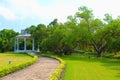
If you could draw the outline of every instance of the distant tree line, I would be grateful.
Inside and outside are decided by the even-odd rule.
[[[41,51],[49,51],[59,55],[66,55],[70,54],[75,50],[82,50],[87,51],[96,52],[98,57],[101,57],[103,52],[112,52],[116,53],[120,51],[120,17],[118,17],[115,19],[113,19],[111,15],[107,14],[105,14],[105,16],[103,20],[102,20],[98,18],[94,18],[94,16],[91,10],[84,6],[78,8],[78,13],[77,11],[75,15],[69,16],[67,17],[67,21],[64,23],[58,23],[58,21],[59,20],[55,19],[46,26],[47,25],[42,24],[36,25],[38,26],[33,25],[27,28],[26,29],[27,32],[32,34],[32,38],[33,36],[35,40],[35,47],[37,50],[38,44]],[[12,50],[13,46],[13,38],[11,38],[15,36],[19,33],[17,33],[12,30],[12,34],[10,31],[8,31],[4,30],[0,31],[0,51],[11,50]],[[1,36],[5,35],[4,38]],[[7,44],[10,43],[12,44]],[[12,40],[9,40],[10,39]]]

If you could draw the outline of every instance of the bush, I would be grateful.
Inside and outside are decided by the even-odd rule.
[[[49,80],[59,80],[61,77],[63,70],[64,72],[65,66],[65,62],[61,59],[57,57],[53,57],[60,61],[60,65],[58,67],[52,74]]]
[[[10,64],[10,66],[7,66],[0,68],[0,77],[4,76],[8,74],[16,71],[24,68],[32,64],[37,61],[38,57],[34,55],[29,55],[33,57],[31,60],[27,61],[17,64]]]

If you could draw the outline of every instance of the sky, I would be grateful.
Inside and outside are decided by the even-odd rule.
[[[32,25],[44,24],[47,25],[56,18],[58,19],[58,22],[63,22],[67,21],[67,16],[72,15],[73,15],[78,11],[78,7],[83,6],[85,6],[92,10],[93,10],[94,17],[102,19],[104,18],[104,14],[108,13],[115,18],[120,15],[120,1],[118,0],[0,0],[0,30],[5,29],[12,29],[18,32],[22,31],[20,30],[31,26]]]

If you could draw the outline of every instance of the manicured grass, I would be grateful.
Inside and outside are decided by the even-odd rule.
[[[9,62],[10,60],[11,62],[11,64],[16,64],[24,62],[32,59],[33,58],[27,55],[28,54],[24,54],[12,53],[0,53],[0,67],[2,67],[10,65]]]
[[[115,59],[103,59],[91,58],[89,59],[88,57],[72,56],[63,56],[62,59],[65,60],[66,64],[66,68],[64,76],[64,79],[62,80],[120,80],[120,58],[119,60]]]

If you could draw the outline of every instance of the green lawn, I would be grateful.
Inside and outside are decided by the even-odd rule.
[[[28,54],[24,54],[12,53],[0,53],[0,67],[7,66],[9,65],[9,61],[11,61],[13,65],[14,64],[24,62],[24,61],[32,59],[33,58],[27,55]]]
[[[65,57],[61,57],[66,61],[66,68],[64,78],[64,80],[120,80],[120,58],[119,60],[115,59],[97,59],[93,58],[89,59],[84,57],[76,56],[63,56]]]

